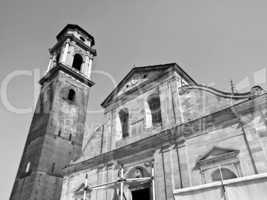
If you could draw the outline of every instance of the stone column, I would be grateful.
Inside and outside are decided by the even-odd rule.
[[[91,74],[92,64],[93,58],[91,54],[87,51],[87,53],[85,57],[85,61],[83,69],[83,73],[90,79],[91,78]]]
[[[175,123],[174,118],[174,113],[172,109],[172,99],[170,87],[169,82],[165,82],[159,86],[160,96],[161,109],[162,119],[162,124],[164,128],[165,128],[169,127]]]
[[[178,124],[183,123],[182,109],[181,98],[179,94],[179,80],[175,79],[170,82],[170,83],[172,99],[173,109],[174,115],[176,120],[175,123]]]
[[[53,66],[53,55],[50,54],[48,67],[47,68],[47,74]]]
[[[173,177],[171,166],[172,165],[171,160],[171,155],[170,151],[171,147],[169,146],[164,146],[166,147],[162,147],[161,150],[162,163],[164,176],[166,196],[167,196],[167,200],[174,200],[173,195],[173,188],[174,190],[172,175]]]
[[[89,57],[88,68],[88,73],[87,73],[89,80],[91,77],[91,73],[93,60],[93,56],[90,55]]]
[[[65,48],[64,48],[62,57],[61,61],[64,65],[65,64],[67,56],[70,43],[70,39],[67,39],[65,44]]]
[[[180,159],[179,161],[180,165],[180,170],[181,176],[180,174],[182,181],[182,185],[183,187],[187,187],[192,186],[191,183],[191,173],[189,169],[188,156],[186,148],[186,144],[182,144],[177,146],[178,150],[178,155]]]
[[[155,182],[155,186],[156,200],[167,200],[166,182],[165,179],[164,174],[163,161],[160,148],[154,153],[154,166],[155,174],[154,178]]]
[[[85,62],[83,66],[83,73],[89,78],[88,74],[89,66],[88,68],[89,64],[89,55],[90,55],[88,51],[87,50],[85,57]]]

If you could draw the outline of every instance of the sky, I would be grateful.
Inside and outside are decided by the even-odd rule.
[[[94,61],[93,80],[96,84],[91,89],[87,119],[87,129],[101,123],[102,115],[100,104],[116,85],[127,73],[134,66],[140,66],[176,62],[191,76],[199,83],[212,86],[218,89],[226,91],[230,91],[230,80],[232,80],[237,91],[248,91],[254,84],[261,84],[266,90],[265,83],[267,60],[267,14],[266,10],[267,2],[263,0],[199,0],[107,0],[45,0],[0,0],[0,128],[0,156],[1,160],[0,171],[0,199],[8,199],[12,188],[28,132],[34,110],[35,98],[38,94],[39,90],[38,80],[42,77],[47,67],[49,58],[48,49],[56,43],[55,35],[68,23],[78,24],[95,37],[96,46],[98,54]]]

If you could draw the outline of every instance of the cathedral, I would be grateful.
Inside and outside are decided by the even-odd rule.
[[[221,91],[198,83],[176,63],[170,63],[137,67],[133,67],[101,104],[104,110],[104,121],[93,131],[85,134],[85,125],[90,89],[94,84],[91,73],[94,58],[96,54],[94,37],[78,25],[69,24],[58,33],[56,45],[49,49],[50,58],[47,71],[40,81],[41,89],[11,195],[9,200],[240,200],[260,200],[267,199],[267,127],[267,93],[259,86],[253,86],[248,92],[242,93]]]

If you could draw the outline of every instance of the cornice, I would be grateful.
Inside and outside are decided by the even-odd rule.
[[[183,86],[180,90],[181,93],[186,92],[186,90],[191,89],[196,89],[205,91],[217,96],[230,99],[236,100],[240,100],[244,99],[251,98],[251,94],[250,92],[240,93],[235,93],[225,92],[208,86],[202,85],[185,85],[187,86]]]
[[[94,82],[90,80],[80,73],[75,71],[68,67],[60,63],[59,64],[51,69],[39,82],[42,85],[44,85],[44,83],[49,81],[53,79],[58,73],[60,71],[62,71],[78,80],[88,86],[91,87],[95,84]]]
[[[119,160],[126,156],[133,155],[139,152],[144,151],[150,149],[155,151],[164,147],[168,147],[172,145],[183,145],[186,141],[188,139],[194,136],[197,136],[198,132],[202,132],[206,130],[192,130],[191,126],[192,127],[196,124],[207,118],[215,118],[214,122],[214,126],[219,126],[222,122],[226,122],[219,116],[229,113],[227,120],[236,123],[236,117],[233,113],[233,108],[237,109],[240,114],[245,114],[252,111],[256,109],[260,109],[260,105],[266,104],[267,94],[264,94],[254,99],[250,99],[231,106],[219,111],[185,123],[173,126],[173,127],[163,130],[156,134],[143,139],[102,154],[98,155],[97,156],[81,162],[71,164],[64,169],[65,175],[66,175],[82,170],[90,168],[94,168],[103,163],[112,162],[110,161]],[[253,101],[257,101],[256,104],[252,103]],[[204,127],[206,129],[210,127]]]
[[[61,47],[64,42],[69,38],[71,41],[75,41],[77,45],[88,51],[94,56],[98,55],[97,54],[96,49],[95,49],[91,47],[90,47],[76,38],[73,34],[66,34],[63,38],[56,43],[51,49],[49,49],[50,54],[51,54],[56,51],[59,47]]]
[[[162,85],[167,82],[178,80],[176,75],[172,75],[168,77],[169,72],[165,72],[159,76],[152,79],[144,82],[136,86],[122,94],[117,97],[113,100],[112,99],[112,103],[108,104],[106,108],[105,109],[105,113],[109,112],[109,111],[117,108],[123,104],[136,98],[142,94],[143,94],[154,89],[156,89],[160,87]],[[157,84],[153,84],[156,80]]]
[[[196,85],[197,83],[181,68],[178,64],[174,63],[169,63],[165,64],[153,65],[148,66],[136,67],[132,68],[128,74],[120,81],[116,87],[105,99],[101,104],[101,106],[105,108],[110,105],[111,101],[112,103],[113,98],[120,90],[123,86],[131,77],[134,73],[142,72],[146,72],[160,70],[165,71],[165,69],[167,73],[176,72],[185,80],[190,84]]]

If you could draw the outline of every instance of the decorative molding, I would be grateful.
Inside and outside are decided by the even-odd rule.
[[[117,86],[108,96],[101,104],[102,107],[107,107],[113,99],[116,94],[124,87],[126,82],[128,82],[135,73],[139,73],[143,72],[143,73],[147,72],[156,71],[161,71],[165,73],[170,74],[170,72],[176,72],[184,79],[188,82],[192,84],[197,84],[192,78],[175,63],[166,63],[168,64],[156,65],[139,67],[135,67],[121,80]],[[133,89],[136,89],[136,87],[134,87],[130,90],[127,91],[127,92],[132,90]]]
[[[94,85],[95,83],[92,81],[88,79],[83,75],[80,73],[75,71],[61,63],[60,62],[57,66],[52,68],[39,82],[42,85],[44,85],[44,83],[51,80],[57,75],[59,71],[61,71],[65,72],[65,73],[70,75],[76,79],[90,87]]]
[[[193,123],[197,123],[201,120],[206,117],[216,117],[216,115],[220,115],[226,111],[231,111],[231,107],[238,107],[240,113],[246,112],[251,109],[255,105],[250,102],[255,100],[246,100],[239,103],[219,111],[211,114],[207,116],[202,117],[186,123],[177,125],[167,129],[161,130],[155,134],[134,142],[113,150],[99,155],[90,159],[82,161],[78,163],[74,163],[68,166],[65,170],[65,174],[70,174],[79,170],[90,168],[94,168],[99,164],[107,162],[111,160],[119,160],[126,156],[135,154],[141,151],[139,149],[146,150],[150,149],[153,151],[160,149],[162,145],[171,142],[170,139],[172,140],[179,141],[179,138],[182,138],[181,142],[182,141],[186,140],[196,133],[192,133],[192,135],[184,135],[185,124],[190,127]],[[264,94],[256,98],[259,104],[266,102],[267,94]],[[234,115],[231,115],[229,119],[230,120],[236,119]],[[220,124],[220,121],[216,122]]]
[[[215,146],[214,147],[202,156],[200,157],[196,163],[195,168],[203,168],[200,166],[214,165],[214,163],[216,163],[227,160],[231,159],[236,158],[240,151],[240,150],[231,149],[223,148]]]

